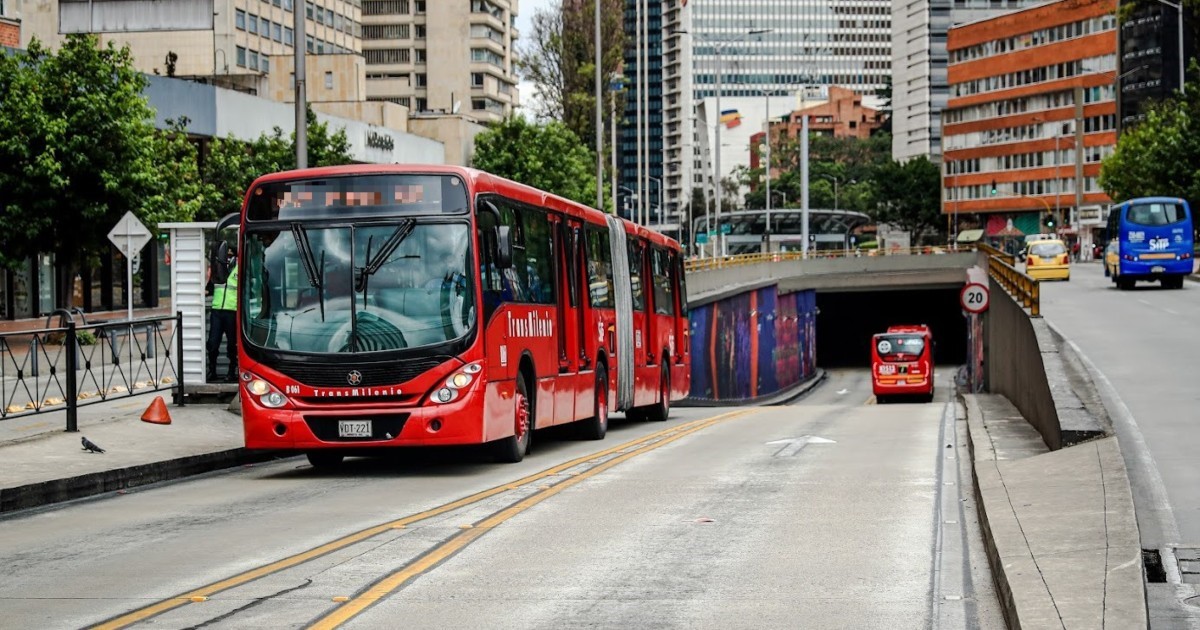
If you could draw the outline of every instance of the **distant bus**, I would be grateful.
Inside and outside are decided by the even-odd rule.
[[[575,422],[582,437],[601,440],[606,432],[610,407],[641,419],[666,420],[672,403],[688,394],[690,374],[683,262],[679,243],[629,222],[536,189],[472,169],[445,166],[359,165],[275,173],[256,180],[249,189],[240,219],[239,312],[239,362],[246,447],[304,452],[314,466],[336,466],[347,456],[409,446],[488,444],[499,461],[519,462],[527,452],[534,429]]]
[[[872,356],[871,367],[873,392],[878,403],[883,404],[900,397],[917,399],[932,402],[934,395],[934,378],[933,339],[929,327],[924,325],[890,326],[885,333],[874,334],[872,341]]]
[[[1132,289],[1137,281],[1160,281],[1163,288],[1181,289],[1187,276],[1192,273],[1194,264],[1193,218],[1187,200],[1160,196],[1131,199],[1112,206],[1109,213],[1106,234],[1109,243],[1105,250],[1105,274],[1122,290]]]

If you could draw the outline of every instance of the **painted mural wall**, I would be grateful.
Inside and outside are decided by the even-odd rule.
[[[812,377],[816,374],[816,296],[813,290],[778,295],[776,287],[770,286],[690,309],[692,372],[690,399],[701,401],[734,401],[750,400],[773,394]]]

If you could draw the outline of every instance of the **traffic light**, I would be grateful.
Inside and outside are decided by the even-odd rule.
[[[997,189],[997,185],[995,180],[992,180],[991,183],[990,191],[990,195],[994,196],[997,195],[998,190]]]
[[[1047,214],[1044,223],[1048,229],[1053,230],[1055,226],[1055,220],[1053,214]]]

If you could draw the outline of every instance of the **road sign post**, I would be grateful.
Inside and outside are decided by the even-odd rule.
[[[128,320],[133,320],[133,258],[146,244],[152,238],[149,229],[128,210],[108,234],[109,241],[126,257],[127,269],[126,296],[127,300],[127,316]]]
[[[980,283],[973,283],[966,283],[960,293],[960,302],[963,309],[968,312],[975,314],[982,313],[988,309],[990,299],[988,287]]]

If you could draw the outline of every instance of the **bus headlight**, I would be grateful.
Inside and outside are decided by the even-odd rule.
[[[283,407],[288,404],[288,398],[278,389],[266,380],[256,376],[248,372],[244,372],[242,376],[248,395],[257,397],[259,403],[268,408],[278,408]]]
[[[447,388],[441,388],[435,395],[436,400],[441,403],[447,403],[453,400],[455,396],[454,390]]]
[[[265,406],[271,408],[278,408],[283,406],[287,401],[286,397],[278,391],[272,391],[260,397],[260,402]]]
[[[270,391],[270,385],[265,380],[259,379],[254,379],[247,384],[247,389],[252,395],[262,396],[268,394]]]
[[[447,386],[457,389],[462,389],[468,386],[472,380],[471,376],[463,372],[458,372],[451,377],[447,382]]]

